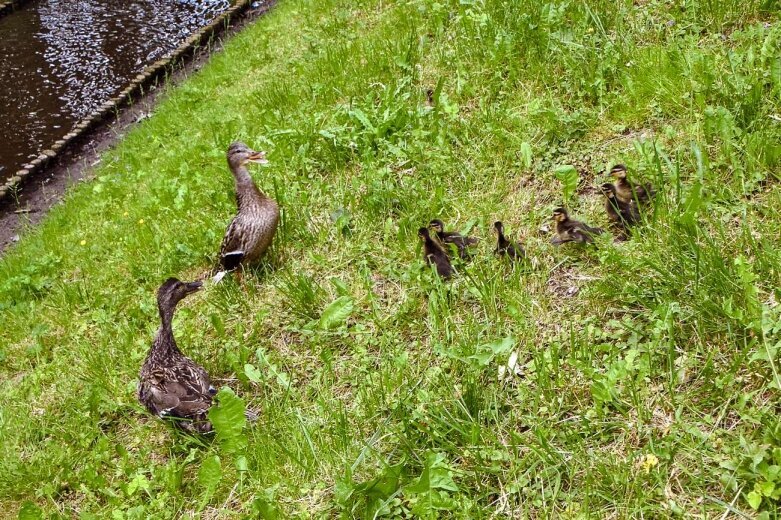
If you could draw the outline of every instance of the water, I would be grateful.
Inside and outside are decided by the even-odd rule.
[[[75,124],[118,93],[147,66],[174,49],[195,30],[209,23],[231,4],[226,0],[32,0],[21,9],[0,18],[0,186],[24,165],[70,131]]]

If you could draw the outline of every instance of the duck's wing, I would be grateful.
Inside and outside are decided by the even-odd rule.
[[[456,244],[459,248],[464,247],[471,245],[476,245],[479,241],[479,239],[475,237],[461,235],[460,233],[454,232],[446,232],[442,234],[442,241],[445,243],[449,243]]]
[[[508,248],[508,253],[511,258],[515,260],[519,260],[525,258],[525,251],[523,247],[518,243],[512,242]]]
[[[231,222],[226,230],[220,250],[220,264],[224,270],[229,271],[237,268],[242,260],[245,254],[243,241],[241,240],[242,234],[242,225],[238,214]]]
[[[590,235],[598,235],[604,233],[604,229],[597,227],[593,227],[579,221],[578,225],[574,231],[576,232],[583,233]]]
[[[559,246],[565,243],[573,241],[573,240],[569,235],[569,233],[565,233],[562,237],[562,234],[558,234],[552,238],[550,239],[551,244],[555,246]]]
[[[145,393],[145,404],[150,410],[162,417],[170,416],[200,421],[204,420],[212,401],[212,396],[215,392],[204,369],[189,360],[185,360],[172,366],[154,370],[146,382],[148,386]]]

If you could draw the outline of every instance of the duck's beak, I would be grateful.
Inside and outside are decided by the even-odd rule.
[[[266,152],[262,151],[256,151],[249,155],[249,161],[254,163],[261,164],[266,164],[269,162],[266,158]]]

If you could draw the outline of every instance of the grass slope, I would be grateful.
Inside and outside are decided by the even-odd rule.
[[[781,485],[781,422],[779,415],[781,236],[781,30],[778,1],[742,0],[513,2],[478,0],[288,0],[230,42],[204,69],[171,93],[156,112],[103,159],[92,182],[80,185],[0,262],[0,511],[26,518],[320,517],[607,518],[684,516],[777,518]],[[214,418],[221,432],[213,443],[187,438],[146,415],[135,400],[136,376],[158,323],[153,291],[169,275],[191,280],[208,272],[235,205],[223,151],[237,137],[269,152],[270,167],[252,170],[261,187],[279,199],[285,211],[274,252],[266,265],[246,277],[246,291],[231,280],[188,299],[176,314],[175,329],[180,346],[241,398],[224,391]],[[598,188],[607,166],[625,161],[634,177],[652,181],[661,191],[646,225],[626,244],[601,241],[598,249],[552,248],[538,231],[560,203],[591,224],[606,225]],[[422,265],[416,230],[435,216],[484,238],[479,255],[451,284],[441,285]],[[526,246],[532,261],[514,270],[493,258],[489,226],[497,218]],[[257,427],[240,431],[243,402],[263,411]]]

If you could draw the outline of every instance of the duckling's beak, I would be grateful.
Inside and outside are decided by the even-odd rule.
[[[199,290],[203,287],[203,283],[200,281],[194,281],[196,282],[191,282],[186,284],[186,288],[187,294],[194,293],[192,292],[196,292]]]
[[[248,158],[249,162],[260,164],[266,164],[269,162],[266,158],[266,152],[262,151],[257,151],[250,154]]]

